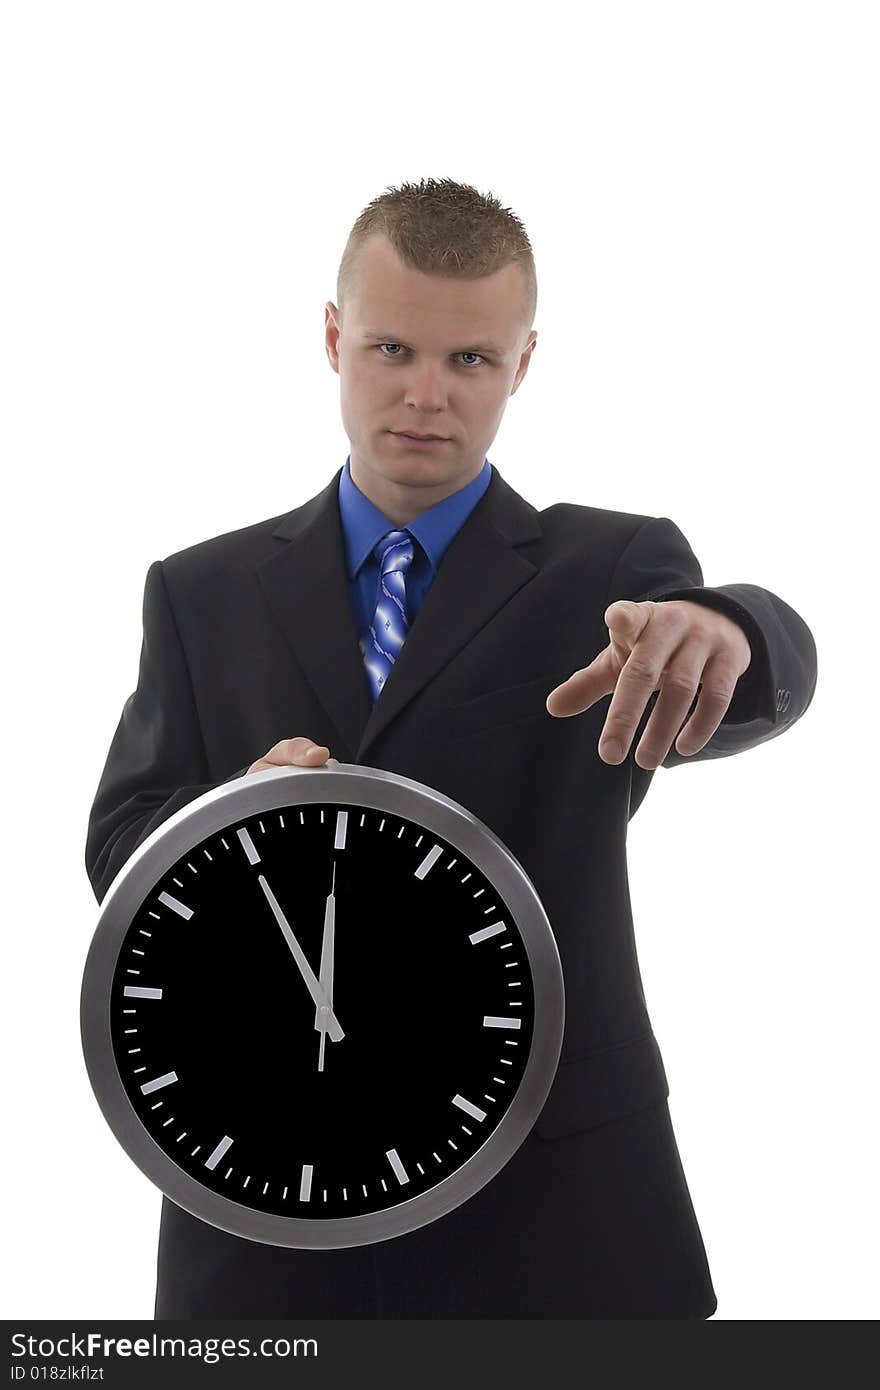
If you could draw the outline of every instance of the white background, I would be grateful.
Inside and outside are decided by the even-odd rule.
[[[4,715],[3,1314],[6,1318],[152,1318],[160,1196],[115,1141],[92,1095],[81,1054],[78,1009],[82,968],[99,913],[82,860],[89,809],[123,704],[136,683],[144,576],[154,558],[294,507],[321,489],[347,456],[335,376],[323,350],[324,315],[349,227],[366,202],[400,180],[450,176],[493,193],[526,222],[539,276],[538,347],[488,456],[538,509],[562,500],[673,518],[690,540],[709,584],[752,582],[774,591],[806,618],[819,648],[819,684],[809,713],[785,736],[734,758],[659,770],[630,831],[630,884],[646,998],[671,1083],[670,1109],[724,1319],[866,1319],[876,1317],[876,834],[871,831],[877,680],[878,259],[876,6],[847,3],[696,3],[389,6],[187,3],[78,3],[4,7],[1,38]]]

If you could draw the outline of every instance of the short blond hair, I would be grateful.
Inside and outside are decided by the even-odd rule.
[[[359,250],[370,235],[384,234],[405,265],[429,274],[471,279],[487,276],[512,263],[521,266],[524,284],[523,323],[526,334],[532,329],[537,305],[537,283],[532,247],[522,222],[491,194],[482,194],[473,187],[447,179],[422,179],[419,184],[403,183],[376,197],[358,216],[348,237],[337,276],[337,304],[342,317],[345,299],[349,297],[355,283]]]

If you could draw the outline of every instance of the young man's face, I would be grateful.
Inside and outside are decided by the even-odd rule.
[[[405,266],[385,236],[372,236],[362,248],[354,287],[340,329],[338,308],[328,301],[325,322],[326,351],[340,378],[342,419],[351,445],[351,472],[355,483],[381,507],[416,508],[413,515],[461,488],[478,474],[509,400],[524,376],[538,335],[524,329],[522,318],[524,287],[521,269],[513,265],[474,281],[428,275]],[[421,446],[395,436],[394,431],[441,435],[444,442]]]

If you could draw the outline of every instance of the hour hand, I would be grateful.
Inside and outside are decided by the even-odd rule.
[[[317,1008],[327,1007],[328,1011],[325,1016],[327,1032],[333,1041],[340,1041],[345,1035],[333,1011],[326,991],[313,972],[303,951],[289,925],[279,904],[267,882],[265,876],[260,874],[258,880],[284,937]]]

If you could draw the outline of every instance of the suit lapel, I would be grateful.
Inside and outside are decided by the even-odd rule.
[[[370,746],[414,697],[538,571],[515,547],[542,535],[537,511],[507,484],[494,466],[491,483],[449,546],[378,700],[372,704],[350,601],[338,500],[339,470],[325,489],[279,522],[271,534],[289,543],[256,566],[266,597],[305,675],[357,762],[362,762]]]

